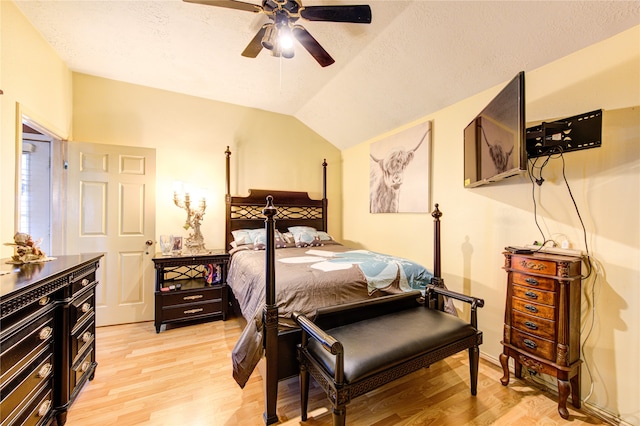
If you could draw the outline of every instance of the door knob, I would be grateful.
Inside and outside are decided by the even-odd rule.
[[[147,247],[147,251],[146,249],[145,254],[149,255],[148,247],[154,244],[155,243],[151,240],[147,240],[145,243]]]

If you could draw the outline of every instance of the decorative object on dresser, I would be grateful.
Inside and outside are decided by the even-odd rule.
[[[514,373],[517,378],[521,378],[523,365],[533,375],[544,373],[557,378],[559,400],[558,411],[562,418],[567,419],[569,415],[566,404],[570,392],[573,406],[577,408],[581,407],[580,390],[580,326],[581,292],[581,266],[582,258],[569,256],[540,253],[520,254],[505,252],[505,269],[508,275],[504,326],[503,349],[500,359],[504,374],[500,382],[506,386],[509,382],[508,357],[514,358]]]
[[[2,261],[1,270],[8,273],[0,276],[0,320],[2,324],[0,332],[0,421],[3,425],[43,425],[51,423],[55,420],[58,425],[64,425],[68,410],[87,380],[92,380],[97,366],[95,358],[95,288],[98,283],[96,272],[103,254],[63,255],[46,263],[31,263],[15,266],[6,264],[6,259]]]
[[[155,322],[156,332],[159,333],[163,324],[219,317],[226,321],[227,311],[227,286],[226,281],[229,256],[224,250],[212,250],[201,254],[164,256],[159,252],[153,260],[156,271],[155,306]]]
[[[191,229],[192,231],[187,238],[185,244],[185,252],[194,254],[201,253],[206,253],[204,239],[200,229],[201,224],[206,208],[206,200],[204,196],[204,192],[200,190],[196,191],[200,193],[193,198],[199,199],[197,208],[192,207],[191,190],[179,183],[174,184],[174,195],[173,199],[176,206],[185,210],[187,214],[187,218],[184,225],[185,230]],[[174,237],[174,251],[176,251],[175,244],[180,237]]]

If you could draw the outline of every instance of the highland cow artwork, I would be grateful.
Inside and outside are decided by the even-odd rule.
[[[431,122],[425,122],[385,138],[370,145],[370,213],[429,212],[430,204],[430,167],[431,145]]]

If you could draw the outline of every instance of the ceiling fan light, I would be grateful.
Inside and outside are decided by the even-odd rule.
[[[277,42],[277,30],[274,24],[267,24],[265,32],[261,42],[263,47],[268,50],[273,50]]]

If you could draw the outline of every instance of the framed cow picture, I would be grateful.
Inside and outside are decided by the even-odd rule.
[[[431,122],[427,121],[389,136],[370,145],[370,213],[398,213],[403,212],[426,213],[430,212],[431,164]]]

